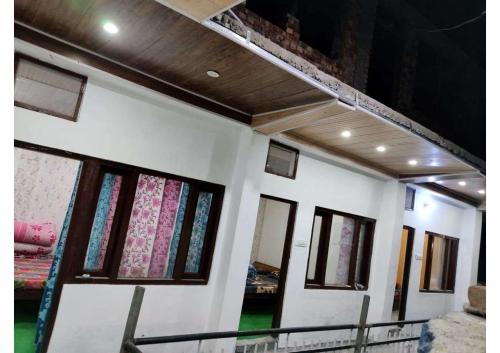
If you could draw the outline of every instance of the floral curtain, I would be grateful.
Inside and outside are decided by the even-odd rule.
[[[103,179],[95,214],[85,260],[84,269],[88,271],[94,271],[102,269],[106,249],[110,234],[121,184],[121,176],[114,175],[109,173],[105,173]]]
[[[168,180],[164,189],[163,200],[160,212],[159,221],[153,248],[151,259],[151,264],[149,270],[149,277],[164,277],[170,243],[173,233],[180,199],[180,195],[182,187],[182,182],[174,180]]]
[[[337,269],[336,274],[336,283],[344,285],[348,283],[349,269],[351,254],[353,237],[355,221],[352,218],[344,217],[340,237],[340,241],[339,260]]]
[[[52,264],[44,290],[40,306],[36,327],[36,339],[35,337],[36,353],[40,352],[46,328],[49,310],[51,306],[53,298],[53,294],[59,271],[59,269],[65,245],[73,211],[76,195],[80,177],[82,162],[80,162],[74,183],[73,188],[60,234],[57,246],[54,254],[54,258]]]
[[[59,236],[64,220],[78,170],[80,161],[72,159],[16,147],[14,151],[15,176],[14,193],[14,220],[32,223],[50,223],[54,225],[55,234]]]
[[[148,275],[152,251],[157,230],[162,202],[163,193],[166,179],[142,174],[139,177],[127,234],[119,271],[119,277],[147,277]]]
[[[168,263],[165,275],[166,278],[173,278],[173,269],[174,271],[176,257],[183,225],[186,207],[190,190],[189,184],[183,183],[181,195],[175,223],[175,229],[172,237],[168,260],[167,261]]]
[[[198,199],[193,226],[186,263],[185,271],[189,273],[196,273],[199,271],[200,263],[208,219],[212,197],[212,193],[200,192]]]

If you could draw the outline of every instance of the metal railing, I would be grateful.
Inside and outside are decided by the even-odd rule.
[[[239,341],[234,349],[234,353],[277,353],[294,352],[298,353],[307,352],[312,353],[341,351],[345,352],[366,353],[388,352],[393,353],[416,353],[420,336],[421,326],[429,320],[420,320],[385,322],[366,324],[370,298],[367,294],[363,298],[362,308],[358,324],[281,328],[241,331],[230,331],[134,338],[145,289],[136,285],[130,308],[122,342],[120,353],[142,353],[140,346],[162,344],[193,343],[189,348],[174,349],[175,352],[184,352],[209,353],[219,352],[224,353],[224,348],[217,347],[217,345],[203,346],[204,342],[218,340],[262,336],[266,336],[270,338],[263,341],[251,340]],[[328,336],[316,337],[307,337],[308,334],[313,334],[320,332],[328,332]],[[234,346],[234,340],[230,345]]]

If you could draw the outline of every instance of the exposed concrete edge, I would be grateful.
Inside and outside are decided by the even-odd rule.
[[[432,143],[451,154],[466,164],[475,169],[485,176],[486,172],[486,165],[485,161],[473,155],[464,149],[405,116],[346,84],[331,75],[325,73],[313,64],[281,47],[259,33],[243,25],[227,14],[223,13],[211,19],[211,21],[230,30],[234,33],[244,38],[249,39],[251,43],[271,54],[315,81],[331,90],[334,96],[338,96],[340,100],[354,106],[358,106],[365,109],[390,122],[401,127],[410,132]],[[247,37],[247,32],[250,32],[250,38]]]

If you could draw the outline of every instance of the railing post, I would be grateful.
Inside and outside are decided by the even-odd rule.
[[[361,353],[362,345],[363,345],[364,333],[366,325],[368,310],[369,308],[370,296],[364,294],[361,312],[359,320],[358,329],[356,338],[355,347],[354,353]]]
[[[136,286],[134,292],[130,307],[120,350],[120,353],[127,353],[126,347],[128,342],[132,342],[134,338],[137,324],[140,311],[143,299],[145,288],[140,286]]]

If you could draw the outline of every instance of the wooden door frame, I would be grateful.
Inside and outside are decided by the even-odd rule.
[[[276,296],[277,300],[276,307],[273,313],[272,328],[279,328],[281,323],[284,296],[289,262],[290,258],[295,222],[297,206],[297,202],[265,194],[260,194],[259,200],[262,198],[285,203],[290,205],[288,216],[286,233],[283,248],[278,286]]]
[[[413,249],[415,229],[411,227],[404,225],[402,230],[407,230],[408,234],[405,252],[405,256],[403,277],[403,281],[401,291],[401,295],[398,316],[398,321],[402,321],[405,320],[406,312],[407,300],[409,283],[411,264],[413,253]]]

